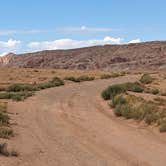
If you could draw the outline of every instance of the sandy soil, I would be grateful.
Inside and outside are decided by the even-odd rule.
[[[106,87],[111,84],[129,81],[136,81],[138,76],[124,76],[126,77],[107,80],[98,80],[91,82],[86,82],[78,84],[70,84],[66,86],[44,90],[39,92],[34,96],[23,102],[16,103],[12,102],[9,105],[9,110],[12,114],[12,122],[18,123],[13,127],[17,135],[9,141],[9,144],[15,146],[15,148],[19,150],[20,154],[19,158],[12,158],[0,157],[0,165],[3,166],[128,166],[165,166],[166,160],[166,135],[157,133],[155,128],[146,127],[131,120],[125,120],[115,117],[105,101],[102,100],[99,93]]]

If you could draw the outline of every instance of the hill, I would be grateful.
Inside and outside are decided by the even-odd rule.
[[[156,41],[154,42],[150,42],[133,44],[123,45],[114,45],[96,46],[84,48],[75,49],[67,50],[50,50],[31,53],[17,55],[10,53],[10,54],[0,58],[0,66],[14,67],[37,68],[45,68],[68,69],[99,69],[108,70],[112,69],[117,70],[126,69],[166,69],[166,41]]]

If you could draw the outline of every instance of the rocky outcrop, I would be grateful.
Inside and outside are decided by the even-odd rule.
[[[103,69],[107,70],[114,69],[166,69],[166,41],[161,41],[163,42],[157,41],[159,42],[150,42],[133,44],[123,45],[113,45],[97,46],[77,49],[67,50],[55,50],[43,51],[32,53],[18,55],[12,54],[2,57],[0,57],[0,66],[16,67],[35,68],[47,68],[70,69],[83,69],[81,70],[90,69]]]

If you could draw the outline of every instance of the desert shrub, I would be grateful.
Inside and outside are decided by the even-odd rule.
[[[122,104],[121,106],[120,104],[116,106],[114,110],[113,110],[115,115],[118,116],[122,116]]]
[[[153,82],[154,78],[152,78],[149,74],[145,74],[141,77],[140,82],[144,84],[149,84]]]
[[[147,88],[143,91],[146,93],[149,93],[155,95],[159,94],[161,92],[157,89],[153,89]]]
[[[114,78],[121,76],[121,74],[119,73],[113,73],[112,72],[111,77]]]
[[[10,155],[14,157],[18,157],[19,155],[19,154],[16,150],[12,149],[10,153]]]
[[[160,132],[166,132],[166,120],[163,120],[161,123],[159,128]]]
[[[63,79],[68,80],[75,82],[80,82],[87,81],[91,81],[95,79],[95,77],[86,76],[82,76],[78,77],[68,76],[70,77],[66,77]]]
[[[5,93],[0,93],[0,99],[13,99],[15,101],[21,101],[27,98],[28,97],[32,96],[33,94],[33,92],[21,92],[15,93],[7,92],[3,92]]]
[[[54,77],[51,81],[44,83],[38,85],[37,88],[40,89],[45,89],[53,87],[60,86],[64,85],[64,81],[57,77]]]
[[[8,138],[13,135],[13,131],[12,128],[8,127],[0,127],[0,138]]]
[[[95,79],[95,77],[85,76],[81,76],[79,77],[78,78],[78,79],[80,82],[85,81],[91,81]]]
[[[129,83],[125,83],[126,89],[129,91],[140,93],[144,91],[144,87],[139,83],[137,82],[133,83],[127,82]]]
[[[158,113],[151,111],[153,112],[148,112],[150,113],[146,114],[145,119],[145,123],[149,124],[150,125],[152,123],[156,123],[159,118],[159,114],[156,114]]]
[[[9,124],[9,118],[8,114],[4,112],[0,112],[0,124]]]
[[[7,108],[7,103],[5,102],[0,102],[0,112],[6,112]]]
[[[19,155],[17,151],[13,150],[9,151],[8,148],[8,147],[7,143],[0,143],[0,155],[6,156],[7,157],[11,156],[16,157]]]
[[[68,76],[70,77],[66,77],[63,79],[75,82],[80,82],[78,79],[72,76]]]
[[[7,88],[7,91],[10,92],[14,92],[27,91],[36,91],[37,89],[37,87],[30,85],[24,85],[14,84],[16,85],[12,85]]]
[[[9,156],[10,154],[7,148],[7,143],[0,143],[0,154],[5,156]]]
[[[111,78],[111,75],[109,74],[103,74],[103,76],[102,74],[100,78],[103,79],[107,79]]]
[[[132,106],[131,106],[128,104],[122,104],[121,107],[121,112],[122,116],[126,118],[127,119],[128,119],[132,118],[133,110]]]
[[[159,90],[157,89],[152,89],[151,93],[155,95],[158,94],[159,94]]]
[[[118,105],[126,104],[127,103],[127,99],[122,95],[115,95],[117,96],[113,97],[112,101],[112,105],[111,103],[112,107],[116,107]]]
[[[110,86],[109,87],[104,90],[103,90],[101,94],[104,100],[108,100],[111,99],[118,94],[126,92],[126,86],[125,88],[124,84],[118,84]]]
[[[50,82],[51,84],[52,82],[54,86],[59,86],[64,85],[64,81],[62,80],[58,77],[54,77]]]

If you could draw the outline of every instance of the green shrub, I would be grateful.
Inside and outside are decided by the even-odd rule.
[[[119,73],[113,73],[112,72],[111,77],[114,78],[121,76],[121,74]]]
[[[0,113],[0,124],[9,124],[9,117],[7,113],[1,112]]]
[[[0,138],[8,138],[13,135],[13,130],[9,127],[0,127]]]
[[[81,81],[76,78],[72,76],[68,77],[66,77],[63,79],[75,82],[79,82]]]
[[[80,82],[85,81],[91,81],[95,79],[95,77],[85,76],[81,76],[79,77],[78,78],[78,79]]]
[[[120,104],[116,106],[114,110],[113,110],[115,115],[118,116],[122,116],[122,104],[121,106]]]
[[[0,93],[0,99],[12,99],[16,101],[20,101],[26,99],[26,98],[31,96],[35,93],[31,92],[19,92],[15,93],[7,92],[3,92],[5,93]]]
[[[54,84],[54,86],[59,86],[64,85],[64,81],[62,80],[58,77],[54,77],[50,82]]]
[[[10,154],[7,148],[7,143],[1,143],[0,146],[0,154],[5,156],[9,156]]]
[[[126,118],[127,119],[128,119],[132,118],[133,110],[132,106],[131,106],[128,104],[125,104],[121,105],[121,112],[122,116]]]
[[[148,93],[156,95],[159,94],[160,91],[157,89],[152,89],[148,88],[143,91],[146,93]]]
[[[14,92],[27,91],[34,91],[38,90],[37,87],[30,85],[24,85],[14,84],[16,85],[12,85],[7,88],[7,91],[10,92]]]
[[[128,82],[130,83],[126,83],[125,85],[127,90],[130,91],[140,93],[144,91],[144,90],[143,86],[139,83],[138,82],[132,83]]]
[[[160,132],[166,132],[166,120],[163,120],[161,123],[159,128]]]
[[[71,77],[66,77],[63,79],[68,80],[75,82],[80,82],[87,81],[91,81],[95,79],[95,77],[86,76],[82,76],[75,78],[77,77],[69,76]]]
[[[115,95],[117,96],[113,97],[112,102],[112,107],[116,107],[118,105],[126,104],[127,102],[126,98],[122,95]]]
[[[6,156],[7,157],[11,156],[16,157],[19,155],[17,151],[13,150],[9,151],[7,145],[8,147],[7,143],[0,143],[0,155]]]
[[[37,88],[40,89],[45,89],[53,87],[60,86],[64,85],[64,81],[57,77],[54,77],[51,81],[44,83],[38,85]]]
[[[154,78],[152,78],[149,74],[145,74],[141,77],[140,82],[144,84],[149,84],[153,82]]]
[[[109,74],[103,74],[103,76],[102,74],[100,78],[103,79],[107,79],[111,78],[111,75]]]
[[[103,93],[101,94],[104,100],[108,100],[111,99],[118,94],[126,92],[126,86],[125,88],[124,84],[118,84],[110,86],[101,92]]]
[[[145,118],[145,122],[150,125],[152,123],[156,123],[159,118],[159,115],[157,113],[153,112],[146,114]]]

